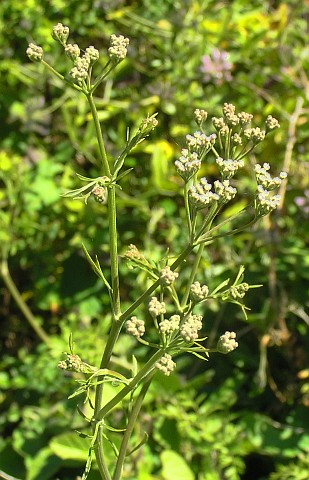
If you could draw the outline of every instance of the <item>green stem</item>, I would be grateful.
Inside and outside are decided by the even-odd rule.
[[[124,462],[128,447],[128,444],[133,431],[133,429],[142,406],[143,401],[151,383],[152,378],[155,372],[151,371],[148,377],[144,381],[144,383],[138,396],[135,403],[130,415],[126,430],[123,436],[115,469],[113,477],[113,480],[120,480],[121,478]]]
[[[102,434],[101,429],[104,427],[100,426],[99,427],[97,439],[97,444],[94,449],[97,463],[99,471],[103,480],[111,480],[111,477],[107,468],[105,460],[104,455],[103,449],[101,444],[102,438]]]
[[[93,99],[92,93],[88,93],[86,96],[90,107],[92,116],[94,121],[99,148],[100,153],[100,157],[103,165],[103,171],[104,175],[110,177],[111,175],[110,169],[105,148],[102,132],[95,103]]]
[[[81,92],[83,92],[83,88],[69,81],[62,75],[58,72],[50,65],[44,60],[42,60],[41,63],[56,76],[60,79],[65,82],[73,88]]]
[[[162,279],[158,279],[124,312],[121,315],[119,319],[122,323],[129,317],[131,313],[133,313],[136,308],[143,303],[160,284]],[[193,249],[195,245],[190,243],[179,256],[174,262],[171,266],[171,270],[175,270],[187,257]]]
[[[111,275],[112,291],[112,300],[113,320],[111,329],[106,346],[103,353],[100,366],[101,369],[108,367],[114,346],[117,340],[122,326],[118,319],[120,315],[121,310],[119,288],[119,274],[116,215],[117,215],[115,186],[111,186],[109,190],[108,199],[109,242],[110,248]],[[111,176],[111,173],[105,148],[104,141],[95,103],[93,99],[92,93],[88,93],[87,98],[95,126],[104,175]],[[96,445],[94,451],[101,475],[104,480],[110,480],[110,476],[107,469],[104,457],[103,438],[101,431],[99,429]],[[102,381],[105,376],[99,376],[95,394],[95,400],[94,419],[96,419],[102,407],[103,399],[103,390],[104,384]]]
[[[162,356],[165,352],[165,348],[162,348],[156,352],[141,369],[128,385],[127,385],[114,397],[99,411],[97,416],[97,420],[101,420],[116,406],[130,393],[131,393],[133,389],[137,387],[140,382],[147,377],[150,372],[155,368],[155,364]]]
[[[48,335],[40,325],[23,299],[12,278],[10,274],[7,261],[3,258],[1,265],[1,275],[5,284],[15,301],[17,305],[25,317],[29,324],[33,329],[41,340],[48,346],[50,346],[50,341]]]
[[[191,286],[194,281],[196,274],[202,255],[204,248],[204,244],[200,244],[193,264],[189,280],[187,284],[186,290],[180,307],[184,308],[187,303],[188,297],[189,297],[190,289]]]
[[[184,195],[185,207],[187,223],[189,235],[189,238],[191,241],[192,237],[192,227],[191,218],[189,201],[188,192],[189,187],[188,182],[186,182],[184,188]]]

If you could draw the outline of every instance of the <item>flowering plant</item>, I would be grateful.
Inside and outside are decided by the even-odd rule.
[[[89,426],[91,440],[88,459],[82,479],[86,479],[91,469],[94,453],[101,477],[105,480],[117,480],[121,478],[131,436],[146,394],[154,375],[158,372],[169,376],[176,366],[175,358],[180,354],[187,352],[205,361],[212,352],[227,354],[238,348],[235,331],[227,331],[220,336],[216,348],[207,348],[207,338],[204,334],[203,315],[210,299],[233,303],[239,306],[246,316],[246,308],[242,301],[248,289],[260,287],[243,282],[245,267],[241,266],[234,280],[227,279],[210,291],[208,286],[196,280],[199,266],[205,247],[221,236],[233,235],[246,229],[278,206],[280,198],[272,193],[287,176],[283,171],[278,177],[271,177],[269,163],[254,166],[257,186],[245,208],[232,217],[222,220],[220,214],[227,203],[233,201],[237,193],[237,182],[235,176],[244,165],[246,156],[273,130],[279,127],[278,121],[269,115],[265,122],[265,129],[251,127],[252,115],[245,112],[236,112],[235,105],[224,103],[222,117],[212,117],[213,133],[207,134],[204,127],[208,116],[206,110],[196,109],[194,115],[198,130],[185,138],[185,145],[175,163],[175,168],[183,182],[183,195],[186,215],[187,243],[181,252],[172,252],[158,262],[148,259],[134,245],[130,245],[124,256],[131,264],[147,272],[149,283],[142,294],[128,307],[124,309],[120,291],[117,218],[117,189],[121,189],[118,181],[132,169],[122,171],[128,154],[155,129],[158,123],[155,114],[143,120],[135,133],[128,137],[122,152],[114,159],[106,152],[102,129],[93,95],[96,89],[126,56],[129,40],[121,35],[112,35],[106,61],[97,77],[93,76],[95,62],[99,63],[100,53],[92,46],[87,47],[82,55],[79,45],[67,43],[70,29],[60,23],[53,28],[52,36],[62,47],[72,65],[67,76],[63,76],[46,61],[41,47],[31,43],[26,52],[31,61],[40,62],[59,78],[86,97],[95,127],[102,175],[94,179],[78,175],[84,186],[67,192],[63,196],[86,201],[92,196],[98,203],[107,205],[109,229],[110,275],[104,273],[97,256],[94,260],[84,245],[85,255],[95,273],[103,282],[109,293],[112,320],[109,334],[99,367],[90,365],[74,352],[72,338],[70,340],[70,353],[58,363],[59,368],[83,374],[83,380],[79,380],[79,387],[71,396],[85,394],[85,403],[93,413],[90,417],[80,408],[79,412]],[[111,368],[113,350],[123,327],[151,352],[140,369],[133,358],[131,376],[125,376]],[[109,413],[128,396],[130,400],[125,428],[118,432],[122,437],[119,449],[112,441],[109,433],[117,431],[108,424]],[[206,156],[213,157],[217,166],[218,176],[213,185],[204,177],[200,178],[199,173]],[[108,402],[104,396],[104,386],[108,381],[121,387],[118,392]],[[106,459],[106,442],[113,445],[115,457],[113,462]],[[154,326],[157,336],[149,338],[147,323],[150,318]],[[192,266],[188,279],[183,273],[184,263],[192,261]],[[143,319],[139,313],[143,307]]]

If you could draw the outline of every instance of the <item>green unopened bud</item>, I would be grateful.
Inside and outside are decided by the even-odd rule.
[[[32,43],[30,43],[26,51],[26,53],[30,60],[34,62],[41,62],[43,59],[43,49],[39,46]]]
[[[61,23],[59,23],[53,27],[52,32],[52,38],[57,41],[62,45],[64,46],[65,45],[69,35],[69,27],[65,26]]]

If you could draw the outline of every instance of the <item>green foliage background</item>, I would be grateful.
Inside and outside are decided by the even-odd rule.
[[[24,52],[30,41],[42,45],[47,59],[65,73],[65,60],[49,32],[58,21],[70,26],[73,41],[84,47],[92,44],[104,52],[112,32],[130,37],[129,54],[109,82],[97,92],[100,119],[104,121],[108,152],[117,154],[124,144],[127,126],[136,127],[143,117],[158,111],[159,128],[127,160],[134,173],[122,180],[123,191],[119,196],[120,253],[133,242],[150,258],[158,259],[168,248],[179,251],[183,242],[181,188],[172,166],[183,144],[183,136],[193,130],[193,110],[200,107],[217,116],[224,101],[254,114],[258,125],[270,113],[279,119],[281,127],[249,161],[269,162],[274,170],[290,170],[283,208],[249,232],[221,240],[208,248],[199,279],[211,287],[235,272],[241,263],[247,266],[246,281],[264,286],[247,294],[250,315],[246,322],[234,307],[212,304],[204,319],[210,346],[225,329],[238,331],[240,348],[229,356],[212,355],[206,366],[184,356],[178,360],[176,373],[168,379],[158,375],[146,401],[136,439],[147,431],[150,441],[133,456],[124,478],[143,480],[248,480],[299,480],[308,478],[309,429],[308,308],[309,263],[308,244],[308,123],[309,70],[308,31],[309,7],[307,1],[244,1],[150,0],[132,1],[84,0],[16,1],[2,0],[0,7],[0,121],[0,240],[2,248],[10,253],[8,261],[11,274],[24,299],[49,334],[51,349],[39,341],[1,281],[0,436],[0,470],[25,480],[72,479],[80,475],[87,453],[87,442],[73,431],[84,427],[76,411],[76,399],[66,400],[76,386],[75,377],[63,375],[56,367],[72,330],[77,352],[89,363],[98,362],[109,329],[108,294],[92,273],[82,253],[81,242],[108,267],[107,228],[105,207],[91,202],[87,205],[59,197],[63,191],[77,187],[76,171],[87,176],[99,176],[94,129],[83,98],[53,79],[39,64],[30,64]],[[233,66],[231,82],[204,82],[200,59],[216,47],[229,53]],[[128,303],[141,291],[146,277],[122,263],[122,295]],[[121,337],[113,362],[120,368],[127,369],[133,349],[141,363],[147,352],[125,335]],[[251,184],[250,164],[242,193],[244,197]],[[212,177],[214,167],[205,164],[203,175]],[[307,204],[307,209],[298,205],[300,196]],[[95,469],[89,478],[98,478]]]

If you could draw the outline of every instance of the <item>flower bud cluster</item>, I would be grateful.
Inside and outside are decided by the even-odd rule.
[[[87,367],[78,355],[67,354],[67,359],[63,361],[59,361],[58,364],[58,368],[70,371],[79,372],[83,372],[87,371]]]
[[[99,52],[94,46],[90,46],[86,48],[85,53],[90,60],[90,66],[92,66],[99,58]]]
[[[130,244],[128,247],[128,248],[124,255],[125,255],[126,258],[132,259],[136,259],[138,260],[143,258],[143,255],[142,255],[134,244]]]
[[[66,44],[64,48],[66,54],[70,60],[74,63],[76,62],[80,55],[80,49],[78,45],[76,44]]]
[[[216,134],[212,134],[208,136],[200,131],[196,131],[193,135],[188,134],[187,136],[186,134],[186,142],[189,149],[189,150],[194,149],[199,152],[201,150],[209,149],[214,144],[216,140]]]
[[[88,72],[90,67],[91,61],[90,57],[86,53],[81,57],[77,57],[74,62],[75,66],[71,69],[70,73],[71,77],[79,82],[77,83],[82,83],[88,76]]]
[[[176,364],[172,359],[171,355],[167,354],[164,354],[161,358],[155,365],[157,369],[167,376],[169,376],[171,372],[175,369],[176,365]]]
[[[268,115],[265,122],[266,129],[266,133],[267,132],[271,131],[277,128],[280,128],[280,124],[279,124],[278,120],[270,115]]]
[[[238,347],[238,344],[236,340],[236,333],[227,331],[222,335],[221,335],[217,344],[217,351],[224,354],[230,353]]]
[[[253,115],[245,112],[242,112],[238,113],[239,122],[242,127],[246,126],[247,125],[252,121],[253,117]]]
[[[230,184],[229,180],[224,180],[221,182],[217,179],[214,183],[214,189],[216,194],[220,196],[219,201],[222,205],[230,201],[236,196],[237,192],[236,188],[232,187]]]
[[[208,183],[206,178],[203,176],[198,184],[189,188],[189,199],[192,205],[199,209],[204,207],[215,201],[221,200],[220,199],[219,195],[211,191],[212,186]]]
[[[225,103],[224,102],[223,111],[224,119],[228,126],[232,126],[230,127],[236,126],[239,124],[240,120],[238,116],[235,112],[236,108],[233,104]]]
[[[53,27],[52,32],[52,38],[57,41],[63,46],[66,44],[69,34],[69,27],[65,26],[61,23],[59,23]]]
[[[39,46],[36,45],[32,43],[30,43],[26,51],[26,53],[30,60],[34,62],[41,62],[43,59],[43,49]]]
[[[195,341],[198,337],[198,331],[201,330],[202,326],[202,316],[200,315],[196,315],[190,314],[189,316],[183,324],[180,329],[180,334],[185,341],[187,342],[191,342]]]
[[[156,317],[162,314],[165,314],[166,312],[166,307],[165,302],[160,302],[157,297],[152,297],[150,301],[149,302],[148,307],[149,313],[150,313],[152,317]]]
[[[180,320],[180,316],[178,315],[172,315],[169,319],[165,319],[159,323],[159,326],[161,333],[168,334],[166,335],[170,334],[179,329]]]
[[[234,133],[231,137],[231,141],[233,145],[233,146],[237,146],[242,145],[242,140],[241,136],[237,133]]]
[[[238,169],[244,166],[244,161],[242,160],[236,160],[228,159],[224,160],[220,157],[219,156],[216,160],[220,173],[224,178],[228,179],[235,175]]]
[[[131,319],[126,322],[126,329],[127,333],[128,333],[138,338],[139,338],[144,335],[145,331],[145,323],[143,320],[139,320],[136,316],[132,316]]]
[[[195,152],[189,153],[189,149],[181,149],[181,155],[178,160],[175,161],[175,166],[176,170],[181,177],[187,182],[193,175],[197,173],[201,165],[201,160],[198,158],[198,154]]]
[[[200,282],[196,281],[190,287],[190,297],[193,302],[196,303],[200,302],[204,300],[208,297],[209,292],[209,288],[205,285],[201,285]]]
[[[266,215],[275,209],[280,205],[280,195],[272,195],[269,191],[264,189],[262,185],[258,185],[257,190],[256,205],[256,209],[258,216],[262,216]]]
[[[207,111],[206,111],[202,109],[195,109],[194,114],[196,123],[200,126],[205,121],[206,121],[208,115]]]
[[[163,268],[160,273],[160,277],[164,286],[169,286],[176,280],[179,275],[177,272],[172,271],[170,267],[168,266],[167,266]]]
[[[122,60],[126,57],[127,53],[127,48],[129,44],[129,39],[124,37],[123,35],[118,35],[112,34],[110,38],[110,46],[108,50],[109,55],[111,59],[118,61]]]
[[[256,128],[249,128],[244,130],[244,135],[247,139],[252,141],[255,144],[257,144],[264,140],[266,134],[265,130],[262,130],[258,127],[254,127]]]
[[[243,283],[230,287],[229,292],[230,296],[234,299],[240,299],[244,297],[246,293],[249,289],[249,285],[246,283]]]
[[[219,130],[226,128],[227,126],[225,122],[223,117],[213,117],[212,120],[213,125],[217,131],[221,131]]]
[[[143,135],[147,135],[158,126],[158,121],[156,118],[157,112],[156,114],[149,116],[142,121],[139,127],[138,132],[138,133],[142,133]]]
[[[280,186],[282,182],[282,180],[287,178],[287,173],[285,172],[280,172],[279,177],[276,177],[272,178],[268,171],[269,169],[270,171],[270,166],[268,163],[264,163],[262,168],[261,164],[256,164],[254,168],[255,168],[256,177],[258,185],[260,185],[265,189],[269,191],[270,191]]]

